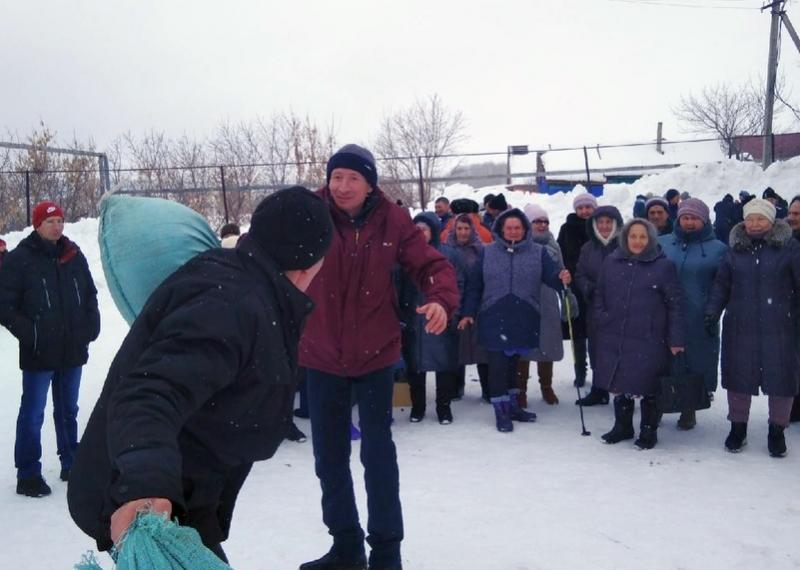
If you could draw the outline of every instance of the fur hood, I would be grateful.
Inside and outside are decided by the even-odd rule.
[[[623,225],[623,219],[619,211],[616,207],[608,205],[604,205],[596,208],[589,221],[587,228],[589,232],[590,239],[602,245],[606,245],[618,237]],[[613,220],[616,225],[614,230],[606,241],[597,233],[596,226],[596,220],[600,217],[607,217]]]
[[[618,238],[619,247],[614,254],[627,259],[634,259],[644,261],[651,261],[662,255],[661,249],[658,242],[658,233],[654,225],[648,221],[643,219],[633,219],[624,224]],[[631,253],[628,247],[628,235],[632,226],[636,224],[642,225],[646,228],[649,240],[647,247],[639,255]]]
[[[764,240],[768,246],[777,249],[781,249],[791,240],[793,236],[791,228],[785,220],[777,218],[772,227],[765,236]],[[746,251],[752,248],[754,240],[746,233],[744,222],[740,222],[733,227],[730,233],[729,242],[730,247],[735,251],[739,252]]]

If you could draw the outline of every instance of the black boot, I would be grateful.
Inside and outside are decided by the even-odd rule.
[[[725,441],[725,449],[732,453],[739,453],[747,443],[747,422],[731,422],[731,429]]]
[[[640,450],[652,449],[657,444],[657,430],[660,413],[659,415],[655,398],[651,397],[643,397],[640,404],[641,417],[639,438],[633,444]]]
[[[508,391],[509,401],[510,417],[513,421],[522,422],[536,422],[537,415],[533,412],[530,412],[521,407],[519,401],[518,392],[514,391]]]
[[[796,422],[800,421],[800,396],[796,396],[794,399],[792,409],[790,415],[790,422]]]
[[[580,405],[584,407],[599,405],[607,405],[609,402],[609,395],[607,391],[593,386],[588,394],[579,400],[574,401],[576,405]]]
[[[614,444],[634,437],[633,419],[634,407],[634,401],[624,395],[619,395],[614,398],[614,404],[615,422],[611,431],[601,436],[601,438],[605,443]]]
[[[785,427],[770,423],[769,425],[768,440],[768,449],[770,456],[778,458],[784,457],[787,453],[787,449],[784,434]]]
[[[510,404],[508,400],[498,400],[492,402],[495,413],[496,423],[496,429],[501,432],[509,432],[513,431],[513,423],[510,414]]]
[[[426,409],[426,372],[414,372],[407,375],[409,383],[409,389],[412,405],[409,420],[414,423],[422,421],[425,415]]]
[[[299,570],[367,570],[367,563],[366,558],[363,554],[357,560],[351,560],[345,559],[333,552],[329,552],[322,557],[316,560],[304,563],[299,566]]]
[[[696,414],[695,410],[688,410],[681,413],[677,422],[677,426],[678,430],[687,431],[693,429],[696,425]]]
[[[35,477],[25,478],[21,478],[17,480],[16,494],[37,498],[47,496],[51,494],[51,489],[40,475]]]

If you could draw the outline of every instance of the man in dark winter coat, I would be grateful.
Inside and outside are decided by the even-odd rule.
[[[726,194],[722,199],[714,205],[715,220],[713,226],[714,232],[717,239],[727,245],[730,232],[733,226],[742,220],[737,217],[741,210],[737,206],[731,194]]]
[[[332,224],[324,202],[307,189],[296,187],[276,192],[263,200],[253,213],[249,233],[235,249],[214,249],[196,256],[173,273],[151,295],[119,349],[80,443],[67,494],[71,516],[81,529],[96,540],[100,550],[108,550],[141,509],[170,512],[183,524],[197,529],[204,544],[225,561],[220,543],[227,538],[236,499],[254,461],[270,458],[290,427],[295,389],[297,347],[303,323],[314,305],[304,292],[319,269],[332,238]]]
[[[653,197],[647,201],[645,208],[645,216],[647,220],[655,226],[659,236],[666,235],[672,233],[673,227],[673,220],[670,216],[670,205],[665,198],[657,197]]]
[[[565,266],[572,276],[576,273],[581,248],[589,239],[587,224],[597,206],[597,199],[591,193],[584,193],[575,197],[573,201],[574,213],[569,214],[565,222],[560,228],[557,241],[562,253]],[[578,302],[579,316],[574,320],[572,330],[574,338],[575,354],[574,370],[575,374],[574,384],[581,388],[585,383],[587,370],[588,338],[586,326],[586,303],[579,289],[575,289],[574,292]],[[563,339],[569,339],[569,328],[565,323],[562,329]],[[584,405],[593,405],[593,402],[584,402]]]
[[[48,390],[52,384],[54,418],[58,453],[61,465],[60,479],[65,482],[69,476],[78,440],[77,426],[78,398],[82,367],[88,361],[88,344],[97,338],[100,328],[97,294],[86,259],[76,245],[63,235],[64,216],[60,207],[52,202],[42,202],[35,207],[32,216],[34,230],[5,259],[0,275],[0,321],[19,341],[20,354],[19,361],[22,372],[22,398],[16,427],[15,462],[17,470],[17,494],[33,497],[47,496],[51,491],[41,474],[41,433]]]
[[[427,319],[426,333],[441,334],[459,303],[455,273],[449,262],[428,243],[405,211],[390,202],[380,190],[374,157],[367,149],[350,144],[337,151],[327,163],[327,185],[318,191],[330,210],[335,226],[333,243],[324,266],[308,293],[319,304],[310,318],[300,343],[301,363],[307,370],[307,386],[316,472],[321,484],[323,520],[333,538],[333,548],[321,558],[300,565],[302,570],[361,569],[367,567],[363,531],[359,521],[350,468],[350,438],[351,396],[358,402],[362,439],[360,456],[364,466],[368,514],[369,569],[376,570],[396,570],[402,568],[400,546],[404,534],[399,493],[399,470],[391,430],[394,365],[400,358],[400,333],[392,271],[398,263],[426,298],[426,304],[415,310]]]
[[[677,218],[677,212],[679,204],[682,198],[681,192],[676,189],[672,188],[665,193],[664,198],[668,204],[667,211],[669,216],[669,220],[674,223]]]
[[[500,214],[508,209],[509,207],[504,195],[501,193],[491,198],[486,204],[485,211],[482,222],[485,227],[491,231],[493,231],[494,223]]]
[[[762,194],[762,198],[772,203],[776,210],[776,219],[782,219],[786,218],[788,211],[788,205],[784,199],[780,196],[777,193],[773,188],[767,187]]]

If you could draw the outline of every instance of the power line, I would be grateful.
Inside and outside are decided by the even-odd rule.
[[[762,8],[709,4],[688,4],[670,1],[668,2],[663,2],[655,0],[609,0],[607,1],[632,4],[637,5],[644,5],[666,7],[677,7],[682,8],[705,9],[734,10],[745,11],[752,11],[759,10]],[[736,0],[727,0],[731,2]]]

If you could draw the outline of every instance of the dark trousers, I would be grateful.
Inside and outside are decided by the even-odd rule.
[[[355,397],[359,410],[360,429],[362,434],[360,459],[363,465],[368,507],[367,541],[372,549],[369,560],[370,566],[382,567],[400,563],[400,544],[403,538],[403,525],[399,491],[399,472],[395,447],[391,431],[394,370],[390,366],[358,377],[341,377],[312,369],[307,369],[307,387],[316,473],[321,483],[323,520],[333,538],[333,551],[347,559],[355,559],[364,553],[364,533],[359,522],[350,467],[351,442],[350,435],[351,411],[351,392]]]
[[[448,405],[453,397],[456,389],[458,376],[458,371],[435,371],[436,387],[436,403],[437,409]],[[420,412],[424,412],[426,408],[426,372],[409,372],[407,375],[412,403],[412,407]]]
[[[504,396],[508,394],[510,390],[518,390],[516,381],[517,373],[517,366],[520,355],[508,356],[502,351],[488,351],[489,395],[492,399]]]
[[[78,441],[77,429],[78,398],[82,367],[76,367],[61,370],[39,371],[23,371],[21,403],[17,420],[15,450],[15,464],[18,471],[17,478],[28,478],[41,475],[41,434],[48,391],[52,385],[53,413],[58,453],[63,470],[71,468]]]

